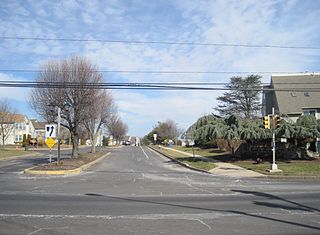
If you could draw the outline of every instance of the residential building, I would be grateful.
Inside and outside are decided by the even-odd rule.
[[[301,115],[314,115],[318,119],[320,119],[320,73],[301,73],[297,74],[277,74],[271,76],[271,81],[270,85],[265,87],[266,88],[263,93],[263,108],[262,115],[264,116],[272,113],[272,107],[274,107],[276,114],[280,114],[284,119],[291,120],[295,122]]]
[[[9,131],[5,140],[5,144],[7,145],[14,144],[18,144],[22,143],[23,139],[23,135],[32,135],[33,131],[33,127],[30,120],[28,119],[26,115],[20,114],[14,114],[10,115],[6,115],[6,116],[10,116],[10,120],[2,120],[1,124],[5,124],[7,130],[9,130]],[[1,142],[0,144],[2,144],[2,140]]]
[[[9,115],[2,115],[0,116],[7,117],[11,117],[6,119],[8,119],[9,120],[2,119],[2,125],[4,124],[5,127],[8,132],[7,136],[5,140],[5,145],[7,145],[22,144],[23,140],[23,135],[27,135],[26,136],[30,135],[32,139],[36,139],[35,143],[39,141],[41,139],[43,142],[45,131],[45,127],[46,123],[44,122],[40,122],[34,119],[33,120],[29,120],[27,116],[22,114],[11,114]],[[2,144],[2,140],[1,139],[0,144]]]
[[[42,144],[44,143],[45,139],[45,125],[49,123],[45,122],[42,122],[32,118],[31,123],[33,127],[33,132],[31,136],[32,136],[32,138],[36,139],[37,144],[43,145]]]

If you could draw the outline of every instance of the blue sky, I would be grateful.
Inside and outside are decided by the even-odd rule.
[[[300,46],[320,47],[320,1],[309,0],[293,1],[258,1],[254,0],[232,1],[195,1],[191,0],[163,1],[118,1],[114,0],[108,1],[25,1],[1,0],[0,5],[0,35],[8,37],[31,37],[123,40],[217,43]],[[101,70],[146,70],[169,71],[275,71],[300,72],[305,71],[318,72],[320,64],[320,50],[311,50],[229,47],[110,43],[104,42],[86,42],[11,40],[0,40],[0,69],[38,69],[40,65],[49,60],[57,60],[75,55],[85,56]],[[185,129],[201,116],[212,112],[217,103],[216,98],[222,93],[217,91],[206,92],[200,91],[142,91],[122,90],[124,91],[113,91],[122,119],[129,125],[129,134],[142,136],[151,130],[155,124],[168,118],[175,120],[181,127]],[[162,82],[166,81],[177,82],[228,82],[231,76],[240,74],[127,74],[118,74],[104,73],[105,82]],[[25,101],[30,90],[19,88],[0,88],[0,99],[8,99],[16,108],[18,112],[27,114],[30,118],[37,117]],[[36,73],[0,72],[0,80],[35,80]],[[263,82],[270,82],[270,74],[263,74]]]

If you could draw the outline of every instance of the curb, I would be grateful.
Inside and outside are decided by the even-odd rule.
[[[149,146],[146,146],[149,148],[166,157],[178,164],[185,167],[190,169],[196,171],[203,173],[208,173],[206,174],[214,175],[214,174],[208,171],[200,169],[193,167],[188,164],[182,162],[176,159],[171,157],[172,156],[167,155],[164,153],[160,152],[160,151]]]
[[[166,154],[159,151],[158,150],[148,146],[150,148],[166,157],[170,159],[178,164],[190,169],[193,170],[200,172],[205,173],[216,176],[234,177],[246,178],[257,179],[263,179],[267,178],[267,175],[259,176],[253,176],[247,177],[249,176],[244,177],[242,176],[238,176],[222,175],[216,174],[212,172],[200,169],[193,167],[188,164],[182,162],[176,159],[171,157],[171,156],[166,155]],[[214,167],[213,169],[215,169]]]
[[[43,175],[72,175],[79,174],[84,170],[95,164],[100,161],[106,158],[111,152],[109,152],[107,153],[95,160],[79,167],[74,169],[68,170],[31,170],[37,166],[35,166],[24,170],[24,174],[28,174]]]
[[[258,172],[263,175],[262,176],[258,176],[244,177],[244,178],[259,179],[270,179],[289,180],[297,180],[306,181],[304,180],[320,181],[320,177],[316,176],[293,176],[273,175],[269,175]],[[201,172],[207,173],[213,175],[217,175],[217,174],[207,171],[196,168],[193,167],[189,165],[167,155],[149,146],[148,147],[162,155],[183,166],[190,169]],[[184,153],[186,152],[179,151],[178,152]],[[227,175],[222,175],[225,176],[229,176]],[[239,177],[243,178],[240,175]]]

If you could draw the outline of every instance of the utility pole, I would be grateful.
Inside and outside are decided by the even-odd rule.
[[[58,137],[57,135],[58,143],[58,151],[57,162],[59,166],[60,164],[60,137],[61,121],[61,109],[62,108],[58,107]]]

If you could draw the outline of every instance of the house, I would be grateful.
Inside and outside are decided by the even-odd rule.
[[[32,136],[32,138],[36,139],[37,144],[43,145],[42,144],[44,143],[45,139],[45,125],[49,124],[46,122],[42,122],[35,119],[32,119],[30,120],[33,128],[32,127],[33,132],[31,136]]]
[[[275,110],[275,114],[280,114],[284,119],[291,120],[295,122],[301,115],[314,115],[318,119],[320,119],[320,73],[301,73],[297,74],[279,74],[271,76],[271,84],[265,87],[262,100],[263,110],[262,112],[263,116],[267,115],[272,113],[272,106]]]
[[[1,117],[4,117],[0,120],[0,124],[3,128],[4,129],[0,131],[2,136],[4,131],[5,139],[4,145],[17,144],[18,144],[22,143],[23,139],[23,135],[32,135],[33,131],[33,127],[30,120],[28,119],[26,115],[20,114],[1,113]],[[1,144],[3,144],[1,140]]]
[[[33,138],[35,143],[39,143],[39,141],[44,141],[45,129],[46,122],[40,122],[34,119],[29,120],[27,116],[22,114],[0,113],[0,125],[3,129],[0,128],[0,136],[2,136],[2,132],[6,133],[5,134],[5,145],[22,144],[23,140],[23,135],[29,135]],[[1,137],[0,145],[4,144]]]

